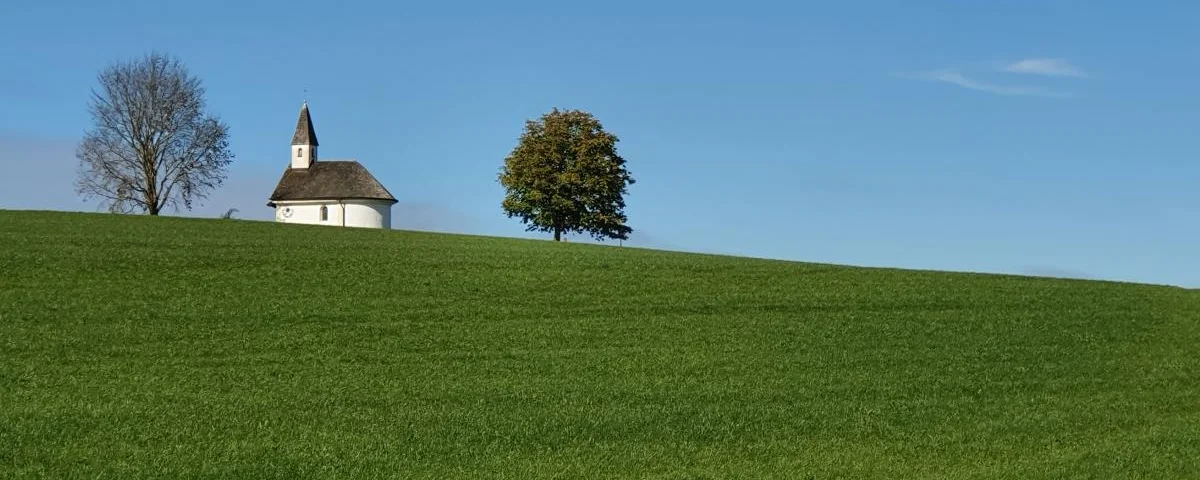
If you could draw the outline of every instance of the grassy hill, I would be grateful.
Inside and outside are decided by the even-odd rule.
[[[353,230],[239,221],[0,211],[0,476],[273,478],[393,476],[403,478],[739,478],[1198,477],[1200,468],[1200,291],[1106,282],[844,267],[536,241],[389,231]]]

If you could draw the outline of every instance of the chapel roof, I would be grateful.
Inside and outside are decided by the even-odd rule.
[[[304,102],[299,115],[295,132],[292,141],[292,145],[306,145],[319,146],[308,107],[307,102]]]
[[[364,167],[358,161],[330,161],[322,160],[313,162],[308,168],[287,168],[269,199],[268,206],[273,206],[276,201],[360,199],[383,200],[393,203],[398,202],[387,189]]]

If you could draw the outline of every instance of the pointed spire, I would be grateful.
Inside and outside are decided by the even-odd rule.
[[[306,100],[305,100],[302,106],[293,138],[292,145],[310,145],[315,146],[319,145],[317,139]]]

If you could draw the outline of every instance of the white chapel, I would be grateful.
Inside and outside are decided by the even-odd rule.
[[[398,202],[383,185],[359,162],[352,160],[318,160],[318,143],[306,100],[301,108],[290,152],[291,159],[266,206],[274,208],[276,222],[389,229],[391,225],[391,206]]]

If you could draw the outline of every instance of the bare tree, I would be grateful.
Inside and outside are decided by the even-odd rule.
[[[121,213],[144,212],[155,216],[166,207],[191,209],[194,200],[206,198],[209,191],[221,185],[226,177],[225,170],[233,159],[228,140],[228,126],[205,112],[204,88],[177,59],[158,53],[150,53],[136,60],[115,63],[98,74],[99,91],[93,90],[89,110],[95,126],[86,133],[77,150],[79,165],[76,191],[86,198],[101,198],[110,211]]]

